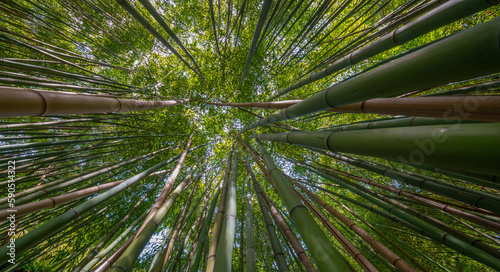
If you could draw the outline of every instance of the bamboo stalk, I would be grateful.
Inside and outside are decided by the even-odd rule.
[[[199,265],[201,260],[203,248],[208,248],[208,244],[205,243],[208,238],[208,234],[210,226],[217,202],[219,196],[221,192],[221,188],[219,188],[213,197],[210,207],[201,227],[199,238],[194,251],[193,257],[189,265],[189,272],[193,272],[198,271]]]
[[[0,86],[0,96],[2,96],[2,100],[0,100],[0,117],[31,116],[61,115],[70,114],[81,114],[102,113],[121,112],[142,111],[165,108],[186,102],[186,100],[147,101],[128,99],[120,99],[102,96],[98,96],[65,92],[60,92]]]
[[[298,187],[308,195],[316,202],[331,214],[337,218],[351,230],[357,234],[365,241],[371,246],[393,265],[401,271],[417,271],[413,268],[401,258],[380,242],[375,238],[344,215],[333,208],[315,194],[302,185],[295,181],[294,179],[288,178],[292,183]]]
[[[157,211],[154,215],[147,223],[145,227],[139,232],[135,238],[127,248],[123,254],[110,269],[110,272],[114,272],[131,270],[132,266],[136,261],[139,255],[166,215],[181,193],[186,188],[188,184],[188,180],[183,180],[176,188],[169,197],[164,203]]]
[[[181,156],[177,155],[168,160],[161,162],[150,168],[126,180],[125,181],[104,193],[92,198],[56,217],[35,229],[29,232],[16,240],[16,252],[21,253],[38,244],[52,235],[57,231],[65,227],[70,222],[100,203],[121,192],[133,184],[141,180],[162,167],[167,165]],[[6,244],[5,246],[0,247],[0,259],[0,264],[4,264],[8,261],[9,257],[7,254],[9,251]]]
[[[303,100],[289,100],[285,101],[263,102],[258,102],[236,103],[221,103],[205,102],[210,105],[221,106],[238,107],[243,108],[241,107],[248,108],[254,108],[275,109],[281,109],[286,108],[299,102]]]
[[[237,145],[235,145],[232,160],[231,174],[228,189],[226,196],[226,200],[224,212],[225,212],[224,218],[221,230],[221,235],[219,239],[214,266],[214,271],[232,271],[232,258],[233,246],[235,235],[237,207],[236,194],[236,185],[238,174],[238,152]]]
[[[317,173],[323,177],[351,191],[382,208],[391,214],[396,216],[422,230],[425,235],[431,238],[480,262],[495,269],[500,268],[500,260],[482,251],[481,251],[456,237],[437,228],[419,219],[405,213],[391,205],[377,199],[376,198],[357,189],[352,186],[346,181],[338,177],[334,177],[311,169],[310,170]]]
[[[269,214],[269,208],[265,201],[264,197],[264,193],[262,189],[255,178],[252,169],[247,165],[247,170],[253,183],[255,194],[256,192],[258,201],[264,221],[268,235],[270,241],[274,259],[278,267],[278,271],[289,271],[283,250],[280,242],[277,236],[276,232],[275,227]]]
[[[259,139],[302,145],[335,152],[342,152],[376,157],[398,161],[412,165],[428,165],[491,175],[500,175],[500,170],[497,163],[500,159],[500,155],[496,150],[500,149],[500,126],[496,123],[482,123],[480,124],[467,124],[432,126],[424,126],[400,128],[393,128],[337,132],[295,132],[276,134],[264,134],[254,136]],[[477,141],[478,137],[482,141]]]
[[[338,174],[367,184],[373,186],[380,188],[393,193],[410,199],[415,200],[427,206],[446,212],[475,223],[492,230],[500,231],[500,224],[492,221],[467,212],[451,207],[448,205],[442,204],[422,197],[415,193],[410,193],[401,189],[396,188],[392,186],[383,185],[377,182],[354,175],[340,171],[336,170],[329,170]]]
[[[229,181],[231,165],[234,148],[234,144],[230,150],[225,172],[222,184],[221,195],[219,201],[218,210],[214,220],[214,224],[212,230],[212,234],[209,246],[206,264],[206,272],[210,272],[214,271],[214,267],[217,250],[218,245],[221,232],[222,224],[225,212],[224,208],[226,201],[227,190]]]
[[[350,53],[346,56],[337,60],[321,71],[312,75],[285,89],[271,99],[272,100],[291,91],[326,77],[348,67],[388,50],[392,48],[410,41],[426,33],[457,20],[468,16],[497,4],[496,2],[469,0],[467,1],[450,1],[423,15],[417,19],[410,22],[377,39],[373,42],[365,46]]]
[[[500,122],[500,96],[434,96],[432,97],[392,98],[380,98],[368,100],[353,104],[332,108],[328,110],[332,112],[351,113],[370,113],[394,115],[418,116],[440,118],[447,118],[459,120],[467,120],[489,122]]]
[[[330,87],[308,98],[303,101],[253,123],[244,128],[243,131],[276,122],[294,118],[319,111],[350,104],[378,97],[386,97],[398,95],[421,89],[425,89],[449,83],[495,73],[500,70],[500,49],[498,45],[499,41],[500,17],[476,26],[431,44],[382,66]]]
[[[301,234],[307,247],[311,250],[311,254],[317,265],[319,271],[330,271],[334,269],[337,271],[350,271],[350,269],[340,254],[328,241],[328,239],[316,223],[300,200],[298,196],[273,161],[262,145],[258,141],[260,150],[263,155],[264,163],[270,174],[273,181],[275,182],[278,193],[290,214],[290,216]]]
[[[251,180],[247,179],[246,184],[246,219],[245,223],[246,227],[245,231],[246,237],[246,244],[245,271],[250,272],[256,272],[256,265],[255,254],[256,256],[255,247],[255,241],[253,229],[253,224],[252,220],[253,216],[253,211],[251,197],[250,185],[250,181]]]

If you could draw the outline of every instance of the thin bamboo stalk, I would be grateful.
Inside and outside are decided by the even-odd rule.
[[[106,235],[77,265],[73,268],[72,272],[77,272],[84,267],[87,266],[90,261],[94,259],[99,252],[115,234],[126,222],[133,214],[144,201],[154,190],[157,186],[159,182],[155,182],[151,187],[130,209],[127,213]],[[92,268],[95,264],[91,266]],[[110,250],[113,248],[109,249]]]
[[[177,186],[170,196],[147,223],[145,227],[140,231],[122,255],[110,269],[110,272],[124,271],[131,270],[139,255],[166,215],[179,196],[184,190],[188,185],[188,181],[185,179]]]
[[[221,188],[219,188],[213,197],[212,202],[203,223],[200,233],[198,241],[194,250],[193,257],[189,265],[189,272],[193,272],[198,271],[199,265],[201,260],[203,248],[208,248],[208,244],[205,243],[208,238],[208,234],[210,226],[217,202],[218,199],[221,192]]]
[[[255,254],[256,256],[255,247],[255,241],[253,229],[253,224],[252,220],[253,216],[253,211],[251,198],[250,183],[248,178],[246,184],[246,217],[245,226],[246,226],[245,230],[246,244],[245,271],[252,272],[256,272],[256,265]]]
[[[165,249],[161,254],[154,270],[156,272],[160,272],[164,270],[168,265],[168,261],[171,256],[175,243],[178,243],[178,239],[180,238],[181,230],[185,225],[184,223],[188,221],[188,220],[194,212],[199,203],[194,206],[196,207],[192,209],[187,213],[191,205],[193,198],[195,192],[199,184],[200,179],[198,179],[193,189],[188,197],[184,207],[185,207],[180,215],[180,219],[175,226],[170,238],[170,240],[167,245]],[[204,210],[205,206],[201,209]]]
[[[300,260],[305,269],[309,272],[313,272],[317,271],[305,251],[301,244],[297,239],[283,217],[278,210],[274,205],[269,197],[262,189],[262,188],[255,178],[253,172],[247,162],[245,166],[249,174],[251,179],[254,186],[254,190],[259,194],[260,193],[264,199],[277,225],[279,225],[284,234],[290,242],[296,254]],[[266,175],[266,177],[270,180],[270,176]]]
[[[396,188],[392,186],[383,185],[383,184],[351,174],[336,170],[330,170],[337,174],[362,182],[366,184],[380,188],[393,193],[410,199],[415,200],[427,206],[446,212],[475,223],[492,230],[500,231],[500,224],[476,215],[454,208],[447,205],[436,202],[420,196],[415,193],[410,193],[401,189]]]
[[[265,22],[273,1],[269,0],[265,0],[262,5],[259,16],[258,20],[254,33],[245,65],[244,69],[243,70],[241,82],[243,83],[244,80],[251,61],[257,49],[257,44],[263,28]]]
[[[262,102],[258,102],[238,103],[221,103],[205,102],[210,105],[221,106],[237,107],[254,108],[275,109],[281,109],[286,108],[299,102],[303,100],[288,100],[286,101]]]
[[[256,180],[252,170],[248,165],[247,169],[253,184],[254,188],[263,217],[265,225],[271,245],[272,250],[274,259],[278,267],[278,271],[289,271],[288,267],[282,247],[276,233],[275,227],[269,214],[269,208],[264,198],[264,193],[262,189]]]

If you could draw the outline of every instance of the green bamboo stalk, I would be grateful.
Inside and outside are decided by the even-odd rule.
[[[258,108],[271,109],[283,109],[300,102],[301,100],[287,100],[285,101],[263,102],[258,102],[236,103],[220,103],[206,102],[207,104],[212,105],[219,106],[240,107]]]
[[[367,226],[381,237],[390,244],[390,245],[401,253],[414,264],[422,271],[426,272],[430,272],[424,267],[423,267],[421,263],[417,261],[409,254],[407,252],[392,241],[385,235],[383,234],[371,224],[364,219],[344,204],[340,202],[336,199],[334,198],[326,192],[324,193],[333,201],[341,206],[350,213],[356,218]]]
[[[176,188],[169,197],[148,222],[144,228],[140,231],[125,251],[112,267],[110,268],[110,272],[127,271],[131,270],[139,255],[166,215],[181,193],[186,187],[188,183],[188,180],[183,180]]]
[[[155,267],[159,264],[159,260],[161,256],[162,252],[162,250],[170,240],[171,235],[174,229],[175,228],[168,228],[168,230],[164,236],[163,235],[163,240],[153,258],[147,271],[150,272],[154,271]],[[177,219],[173,220],[174,224],[177,225],[181,219],[180,214],[175,218]],[[183,207],[182,206],[181,213],[187,208]]]
[[[98,193],[102,191],[113,187],[123,182],[125,180],[120,180],[111,182],[92,187],[61,195],[34,202],[29,203],[22,205],[16,205],[16,216],[20,216],[44,209],[46,209],[70,201],[81,198],[88,195]],[[6,210],[0,210],[0,221],[4,221],[8,218],[11,213]]]
[[[416,217],[450,234],[475,247],[500,260],[500,252],[496,249],[488,245],[479,239],[472,237],[461,231],[456,229],[449,225],[437,219],[425,214],[406,205],[377,193],[375,193],[363,187],[359,186],[354,186],[370,194],[387,203],[399,208],[407,213]]]
[[[252,169],[247,165],[247,170],[253,184],[255,193],[256,193],[258,201],[264,221],[268,235],[270,241],[274,259],[278,267],[278,271],[289,271],[285,256],[283,252],[281,244],[277,236],[275,227],[269,214],[269,209],[264,198],[264,193],[262,189],[255,178]]]
[[[240,221],[239,229],[240,233],[239,232],[240,238],[239,236],[238,257],[238,261],[239,259],[238,266],[238,271],[240,272],[244,272],[243,264],[244,256],[245,238],[244,234],[245,226],[244,218],[245,216],[245,197],[243,197],[243,190],[244,186],[242,189],[241,187],[242,193],[241,202],[241,206],[240,211],[241,209],[240,217],[239,221]],[[248,176],[247,179],[248,181]]]
[[[500,175],[497,163],[500,159],[499,154],[494,151],[500,148],[500,125],[493,123],[486,123],[482,124],[470,124],[410,127],[406,128],[391,128],[371,130],[347,131],[334,133],[326,132],[293,132],[282,134],[270,134],[256,135],[255,138],[294,144],[298,144],[335,152],[342,152],[376,157],[403,162],[412,165],[428,165],[468,171],[475,173],[480,173],[494,175]],[[478,137],[482,141],[477,141]]]
[[[196,230],[199,225],[198,223],[203,219],[203,213],[200,213],[198,218],[191,228],[187,233],[184,238],[185,239],[181,239],[180,243],[177,248],[177,252],[176,256],[172,262],[168,271],[171,272],[175,271],[178,264],[179,264],[179,268],[178,271],[180,271],[180,259],[183,253],[184,253],[184,249],[185,245],[189,242],[191,234]]]
[[[401,258],[380,242],[363,229],[357,225],[347,217],[333,208],[315,194],[302,185],[297,182],[293,179],[289,178],[290,181],[313,199],[317,203],[325,209],[331,214],[337,218],[351,230],[355,232],[358,235],[371,246],[375,249],[386,259],[393,265],[401,271],[417,271],[413,268]]]
[[[98,196],[94,197],[56,217],[21,237],[16,240],[16,253],[19,254],[40,243],[52,235],[59,230],[65,227],[69,223],[102,202],[107,200],[123,191],[130,186],[141,180],[157,170],[167,165],[181,156],[177,155],[168,160],[161,162],[150,168],[126,180],[119,185]],[[9,258],[7,245],[0,247],[0,264],[3,264],[7,262]]]
[[[320,271],[330,271],[334,269],[337,271],[351,271],[340,254],[328,241],[328,239],[305,208],[299,198],[281,172],[276,166],[262,145],[258,141],[258,145],[263,157],[264,163],[276,185],[278,192],[292,219],[304,240],[307,247],[311,250],[311,254],[317,265]]]
[[[308,169],[335,183],[362,197],[392,214],[423,230],[425,235],[433,239],[438,242],[442,243],[449,247],[462,253],[494,269],[500,269],[500,260],[482,251],[481,251],[456,237],[437,228],[429,224],[403,212],[391,205],[377,199],[378,198],[373,197],[350,185],[343,179],[322,173],[315,170]]]
[[[464,203],[467,203],[475,207],[478,207],[479,201],[481,198],[490,199],[494,201],[500,201],[500,197],[490,193],[472,189],[455,184],[451,184],[436,178],[429,177],[424,175],[390,168],[386,166],[360,159],[339,155],[329,151],[326,152],[315,150],[316,151],[347,163],[370,171],[378,174],[383,175],[422,189],[433,192]],[[476,209],[474,211],[488,214],[489,212],[482,209]]]
[[[251,60],[257,49],[257,44],[262,31],[262,29],[267,18],[270,9],[273,2],[272,0],[264,0],[262,6],[254,33],[245,65],[242,75],[241,83],[243,83],[246,74],[250,64]]]
[[[73,268],[72,272],[77,272],[84,267],[99,253],[100,249],[106,245],[108,241],[112,239],[115,234],[126,222],[144,201],[154,190],[157,186],[159,182],[155,182],[151,187],[130,209],[127,213],[106,235],[83,259]]]
[[[165,38],[158,33],[140,13],[126,0],[116,0],[116,2],[132,16],[134,17],[137,22],[138,22],[147,30],[159,41],[179,59],[179,60],[196,73],[199,73],[195,69],[190,66],[186,61],[172,46]]]
[[[471,123],[472,121],[459,120],[449,119],[436,118],[420,117],[401,117],[397,118],[390,118],[370,120],[356,123],[331,127],[322,130],[333,132],[346,131],[368,129],[390,128],[397,127],[425,126],[430,125],[458,124],[459,123]]]
[[[90,170],[71,177],[60,179],[37,186],[20,192],[13,195],[16,199],[16,205],[19,205],[27,203],[33,200],[47,195],[52,192],[60,190],[89,179],[111,171],[130,164],[144,158],[157,155],[157,154],[166,150],[171,149],[171,146],[163,149],[159,150],[122,162],[114,164],[110,163],[96,170]],[[9,196],[0,199],[1,206],[0,204],[0,209],[6,209],[8,205],[7,200],[8,202]]]
[[[395,47],[406,43],[438,28],[470,15],[498,4],[497,2],[486,1],[482,0],[469,0],[467,1],[450,1],[445,3],[434,9],[430,12],[394,30],[390,33],[383,36],[366,46],[352,52],[348,55],[336,61],[323,70],[310,76],[287,88],[280,92],[271,99],[272,100],[289,92],[326,77],[334,73]]]
[[[214,225],[212,230],[212,234],[209,246],[206,264],[206,272],[213,272],[218,245],[221,233],[222,224],[225,212],[224,208],[226,201],[227,190],[229,181],[232,158],[234,150],[234,144],[230,150],[225,172],[222,184],[221,194],[217,211],[214,221]]]
[[[245,231],[246,237],[246,246],[245,271],[250,272],[256,272],[256,265],[255,254],[256,256],[255,247],[255,240],[253,230],[253,221],[252,223],[253,211],[251,197],[250,185],[250,181],[251,180],[247,179],[246,184],[246,219],[245,223],[246,227]]]
[[[180,219],[175,226],[167,246],[163,251],[160,256],[154,270],[156,272],[160,272],[167,268],[167,263],[172,253],[175,243],[178,243],[178,239],[180,239],[181,230],[185,226],[185,222],[187,222],[196,209],[195,207],[189,211],[193,198],[195,192],[199,184],[200,180],[199,175],[196,179],[196,183],[189,196],[188,197],[184,207],[185,207],[180,215]],[[196,208],[199,204],[200,199],[196,205],[195,203]],[[201,209],[204,210],[205,206]],[[190,179],[189,177],[184,179]],[[195,171],[193,169],[192,173]]]
[[[10,124],[0,125],[0,129],[9,129],[9,130],[28,127],[51,126],[49,125],[63,124],[76,122],[80,122],[97,121],[96,119],[90,118],[80,118],[76,119],[60,120],[56,121],[38,122],[28,123],[24,123]]]
[[[126,238],[128,234],[132,232],[135,227],[147,216],[147,211],[146,211],[133,222],[132,222],[130,226],[126,229],[111,243],[104,249],[92,258],[81,270],[79,270],[77,265],[73,271],[77,271],[86,272],[91,271],[92,268],[103,258],[121,241]],[[130,236],[132,237],[136,235],[136,233],[135,233]]]
[[[214,267],[214,271],[232,271],[232,259],[233,245],[235,234],[237,209],[236,196],[236,185],[238,174],[238,153],[237,146],[235,146],[232,161],[231,174],[226,198],[225,209],[225,214],[223,222],[215,259]]]
[[[268,195],[264,193],[263,195],[276,223],[279,225],[282,231],[289,241],[299,259],[307,272],[317,272],[315,267],[306,253],[305,250],[302,246],[286,221],[278,210],[274,205]]]
[[[447,91],[440,92],[426,95],[422,95],[426,97],[435,96],[448,96],[464,94],[472,93],[477,92],[488,92],[497,90],[500,86],[500,82],[498,81],[492,81],[494,82],[490,82],[479,84],[477,84],[465,87],[457,88]]]
[[[221,190],[221,188],[218,188],[215,194],[212,199],[212,203],[211,204],[200,231],[200,235],[199,236],[198,241],[195,247],[193,257],[189,265],[188,272],[194,272],[198,271],[202,255],[202,251],[204,248],[208,248],[208,244],[205,243],[208,237],[208,233],[209,229],[215,209]]]
[[[485,23],[481,24],[441,40],[380,67],[328,88],[286,109],[251,124],[243,129],[243,131],[284,120],[295,118],[329,108],[341,106],[379,97],[388,97],[406,93],[417,90],[426,89],[448,83],[495,73],[500,71],[500,61],[490,61],[494,59],[500,59],[499,37],[500,17]]]
[[[201,77],[203,77],[202,73],[196,61],[179,39],[175,33],[174,33],[163,19],[162,17],[148,0],[139,0],[140,2],[148,11],[159,24],[175,42],[185,53],[191,61],[192,61]]]
[[[355,260],[361,267],[365,271],[372,271],[377,272],[379,271],[361,252],[357,247],[353,245],[351,241],[336,227],[333,224],[323,213],[294,188],[295,191],[306,205],[324,226],[334,237],[341,245]]]
[[[471,237],[464,233],[460,231],[455,229],[439,220],[420,212],[385,196],[374,192],[367,188],[363,187],[351,182],[344,180],[347,184],[358,189],[375,197],[387,203],[395,206],[420,219],[458,238],[467,243],[472,245],[496,258],[500,259],[500,256],[497,250],[491,247],[479,240],[475,238]],[[360,180],[358,177],[356,180]]]
[[[401,189],[396,188],[392,186],[384,185],[374,181],[367,179],[351,174],[336,170],[328,170],[336,174],[362,182],[371,186],[374,186],[393,193],[410,199],[415,200],[419,203],[436,209],[459,217],[475,223],[492,230],[500,231],[500,224],[492,221],[464,211],[454,208],[448,205],[442,204],[423,197],[418,194],[414,193],[410,193]]]
[[[193,130],[187,141],[186,145],[174,169],[167,180],[162,190],[155,203],[151,209],[150,212],[141,226],[138,231],[139,234],[143,230],[159,209],[165,202],[175,181],[176,180],[187,157],[195,131]],[[197,166],[196,164],[191,171],[185,179],[189,179],[195,173]]]

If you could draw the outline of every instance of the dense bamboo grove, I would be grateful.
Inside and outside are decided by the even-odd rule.
[[[500,96],[500,11],[498,1],[472,0],[388,1],[380,0],[272,0],[176,1],[123,0],[39,1],[0,1],[0,271],[142,271],[146,272],[185,271],[500,271]]]

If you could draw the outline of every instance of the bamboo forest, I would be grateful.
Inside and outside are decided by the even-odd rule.
[[[280,271],[291,272],[382,271],[467,272],[500,271],[500,16],[499,0],[80,0],[0,0],[0,271],[84,272],[171,272]]]

